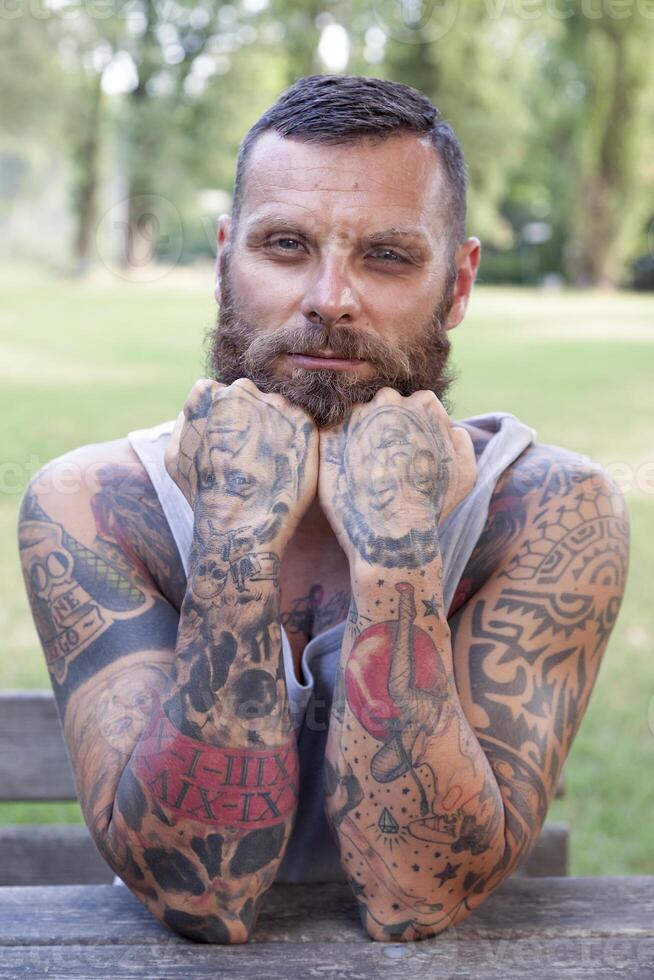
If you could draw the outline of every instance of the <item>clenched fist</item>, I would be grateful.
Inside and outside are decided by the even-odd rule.
[[[319,498],[321,506],[349,560],[358,554],[368,563],[390,567],[419,567],[434,559],[439,552],[438,525],[471,490],[476,482],[476,460],[471,438],[463,427],[453,425],[445,409],[433,392],[421,391],[404,398],[392,388],[382,388],[369,403],[357,406],[343,424],[320,432]]]
[[[318,433],[313,421],[302,409],[292,405],[279,395],[263,393],[248,379],[239,379],[229,386],[204,379],[196,382],[179,416],[165,452],[165,464],[169,474],[179,487],[194,511],[196,531],[204,539],[238,532],[253,539],[257,545],[269,544],[281,555],[317,492],[318,458]]]

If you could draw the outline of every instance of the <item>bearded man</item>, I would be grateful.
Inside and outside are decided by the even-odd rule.
[[[560,772],[585,711],[622,598],[628,561],[628,520],[622,495],[604,470],[583,455],[537,442],[534,430],[506,411],[455,420],[448,404],[450,331],[463,320],[479,262],[480,242],[466,235],[466,169],[456,136],[424,94],[392,81],[349,75],[300,78],[248,132],[238,156],[232,214],[219,219],[216,289],[220,318],[210,337],[208,377],[197,382],[177,419],[105,444],[82,447],[52,462],[34,478],[23,500],[20,532],[23,567],[88,825],[109,866],[158,919],[183,936],[214,943],[245,943],[253,931],[261,897],[274,881],[350,881],[369,937],[407,941],[432,936],[469,915],[517,868],[539,836]],[[100,717],[119,689],[125,724]],[[71,467],[81,477],[71,493]]]

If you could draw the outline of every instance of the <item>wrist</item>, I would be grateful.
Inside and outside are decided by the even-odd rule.
[[[371,564],[358,553],[348,555],[350,574],[350,582],[352,590],[357,590],[380,587],[380,583],[392,590],[397,583],[408,582],[422,589],[427,583],[430,589],[442,600],[443,594],[443,566],[442,559],[439,553],[432,561],[416,566],[390,567],[378,564]]]
[[[211,533],[207,539],[194,533],[189,560],[187,594],[191,596],[196,604],[204,606],[227,606],[244,610],[245,606],[260,605],[263,601],[269,609],[279,610],[281,563],[283,551],[277,541],[273,540],[260,545],[252,533],[244,527],[219,533]]]

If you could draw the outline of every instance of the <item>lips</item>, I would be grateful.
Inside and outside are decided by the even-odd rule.
[[[320,352],[301,352],[297,351],[289,352],[289,354],[303,356],[324,358],[325,359],[352,360],[352,358],[347,358],[337,354],[328,349]]]
[[[355,368],[367,363],[360,359],[353,359],[336,356],[324,351],[317,354],[306,354],[289,352],[287,355],[291,362],[301,367],[309,369],[323,368],[333,370]]]

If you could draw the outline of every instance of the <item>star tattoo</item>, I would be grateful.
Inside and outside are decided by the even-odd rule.
[[[424,606],[424,615],[428,616],[432,615],[439,619],[440,604],[436,596],[432,595],[431,599],[423,599],[421,600]]]
[[[453,865],[447,862],[445,869],[433,876],[441,881],[441,885],[451,879],[456,877],[456,872],[461,865],[461,864]]]

